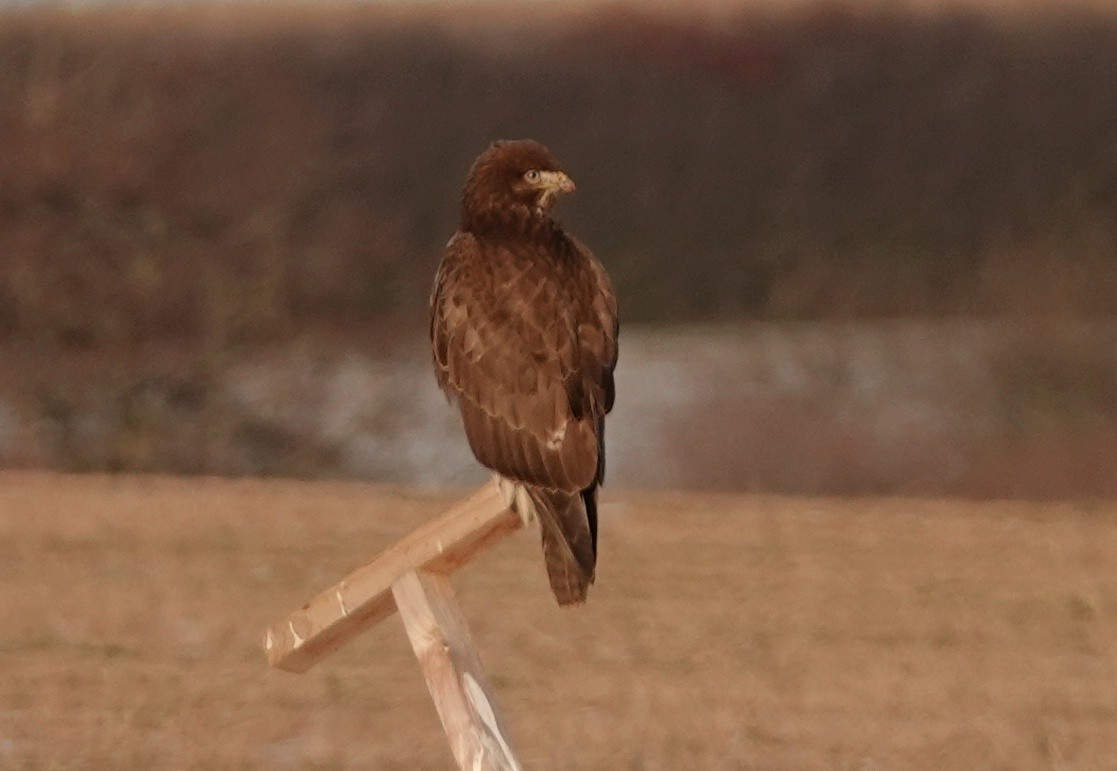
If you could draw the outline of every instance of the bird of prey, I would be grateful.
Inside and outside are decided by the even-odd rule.
[[[481,464],[492,470],[505,500],[526,522],[539,521],[545,565],[552,589],[559,605],[582,603],[595,575],[597,544],[597,493],[605,472],[604,436],[605,416],[613,407],[618,325],[617,304],[607,273],[591,252],[553,220],[550,212],[558,194],[573,192],[575,186],[547,148],[532,139],[494,142],[475,160],[463,187],[459,228],[448,243],[435,282],[430,305],[433,360],[438,383],[451,401],[456,401],[472,451]]]

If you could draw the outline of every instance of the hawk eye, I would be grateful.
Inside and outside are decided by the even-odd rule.
[[[530,183],[535,183],[539,181],[540,177],[540,171],[533,169],[528,171],[524,175],[524,179]]]

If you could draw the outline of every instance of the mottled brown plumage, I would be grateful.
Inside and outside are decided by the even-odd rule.
[[[526,518],[537,517],[550,584],[560,605],[582,602],[595,575],[597,528],[596,495],[604,475],[604,420],[614,401],[613,371],[617,360],[617,304],[605,270],[588,249],[566,233],[549,214],[556,196],[575,188],[548,150],[536,141],[522,140],[493,143],[474,163],[463,188],[460,227],[448,243],[431,297],[431,334],[435,371],[440,386],[459,406],[469,443],[478,461],[495,472],[509,501]]]

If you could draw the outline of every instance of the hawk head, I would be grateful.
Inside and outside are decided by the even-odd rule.
[[[495,142],[478,157],[470,171],[462,193],[462,230],[499,230],[509,228],[518,231],[531,230],[549,220],[551,208],[558,194],[573,192],[575,185],[568,175],[562,171],[551,152],[542,144],[533,140],[504,140]]]

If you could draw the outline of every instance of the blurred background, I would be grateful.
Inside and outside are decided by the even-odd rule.
[[[530,3],[0,4],[0,467],[356,478],[440,487],[482,480],[451,410],[434,387],[426,338],[426,302],[442,247],[456,225],[458,191],[472,160],[493,138],[535,137],[550,146],[579,186],[558,217],[594,249],[613,275],[623,312],[617,403],[609,434],[610,486],[744,491],[1080,498],[1117,496],[1117,18],[1104,4],[999,0],[966,3],[793,1],[622,4],[542,1]]]

